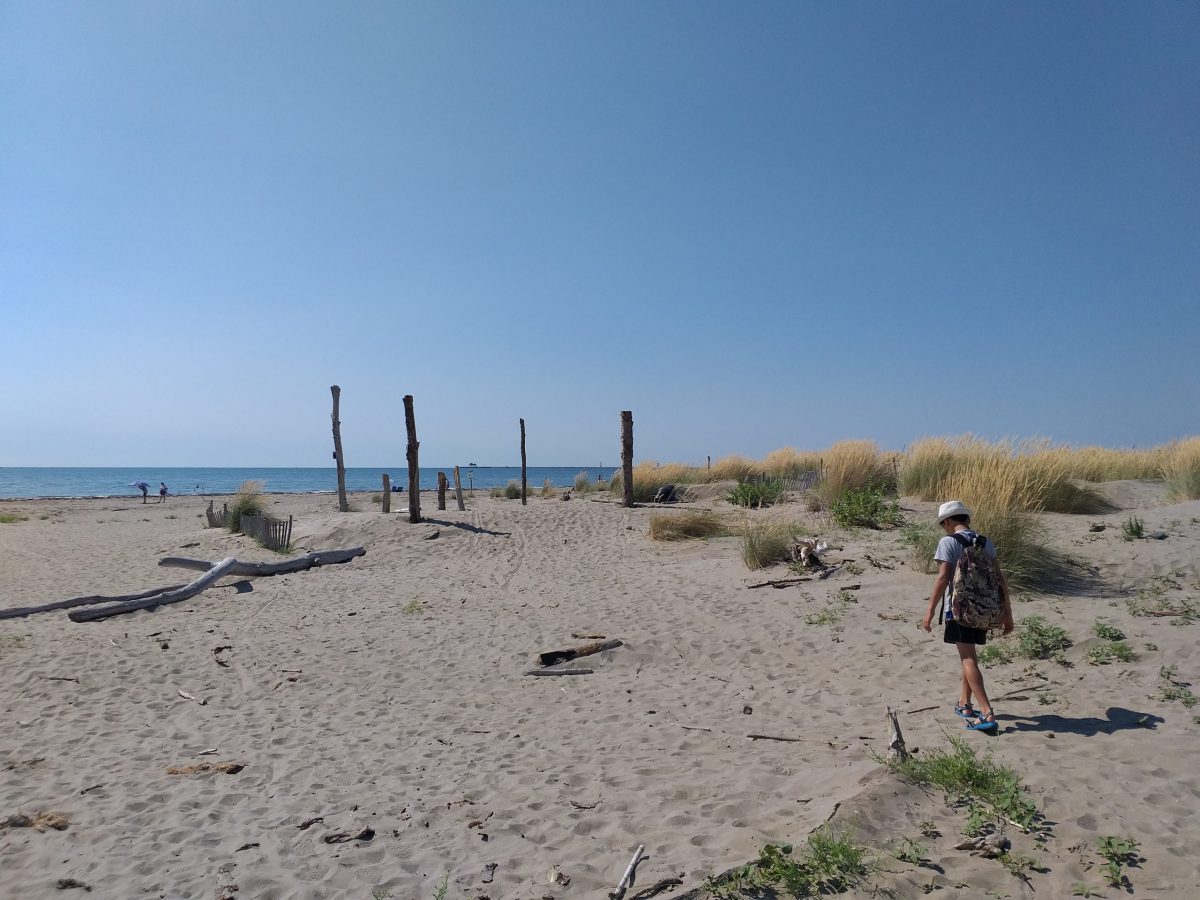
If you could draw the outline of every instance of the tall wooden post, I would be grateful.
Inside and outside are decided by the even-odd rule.
[[[453,475],[456,494],[457,507],[459,511],[465,511],[465,506],[463,496],[459,467],[456,465],[453,470]]]
[[[522,417],[519,421],[520,427],[520,445],[521,467],[521,495],[522,505],[527,505],[527,476],[526,453],[526,437],[525,422]]]
[[[390,509],[391,485],[389,473],[383,473],[382,478],[383,493],[382,502],[382,513],[390,513]]]
[[[339,409],[340,403],[340,387],[335,385],[331,387],[332,399],[332,428],[334,444],[334,451],[333,455],[336,462],[338,487],[338,507],[340,512],[349,512],[349,506],[345,486],[345,471],[340,429]]]
[[[446,510],[446,496],[448,480],[444,472],[440,471],[437,474],[437,502],[439,510]]]
[[[621,445],[623,476],[623,505],[628,508],[632,508],[634,504],[633,495],[633,420],[631,411],[621,411],[621,418],[622,431],[621,438]]]
[[[418,523],[422,521],[420,509],[419,468],[419,443],[417,439],[412,395],[405,395],[403,399],[407,434],[407,452],[409,503],[409,517],[410,523]]]

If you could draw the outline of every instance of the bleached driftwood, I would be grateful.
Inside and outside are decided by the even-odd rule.
[[[0,610],[0,619],[18,618],[40,613],[73,608],[80,606],[112,602],[123,602],[141,599],[177,589],[185,585],[171,585],[125,595],[105,596],[97,595],[80,597],[33,606]]]
[[[574,648],[562,650],[544,652],[539,654],[539,663],[544,667],[613,649],[622,646],[622,641],[617,639],[610,639],[587,644]]]
[[[593,674],[593,670],[585,668],[555,669],[539,669],[527,671],[523,674],[530,676],[568,676]]]
[[[365,554],[365,548],[361,547],[310,552],[304,556],[276,563],[259,563],[234,561],[235,565],[228,574],[235,576],[270,576],[282,574],[289,574],[325,565],[340,564]],[[159,567],[173,567],[204,571],[211,569],[215,564],[209,561],[174,557],[166,557],[159,561]]]
[[[805,577],[788,578],[764,581],[747,585],[747,589],[753,589],[765,587],[783,588],[792,585],[813,580],[811,576],[803,576]]]
[[[142,599],[89,609],[77,610],[68,614],[71,620],[77,622],[95,621],[139,610],[185,601],[197,595],[222,578],[230,574],[237,562],[235,557],[227,557],[208,570],[204,575],[181,588]]]
[[[644,846],[640,844],[637,848],[626,869],[621,879],[614,890],[608,893],[610,900],[622,900],[633,876],[635,870],[642,857]]]
[[[889,728],[888,760],[902,762],[909,757],[895,711],[888,705],[886,714]]]

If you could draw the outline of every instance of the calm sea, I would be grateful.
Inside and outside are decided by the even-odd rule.
[[[170,468],[0,467],[0,499],[140,496],[140,491],[131,483],[142,480],[150,484],[150,494],[157,494],[159,482],[165,482],[171,495],[233,494],[244,481],[261,480],[267,493],[300,493],[337,492],[336,470],[331,468]],[[588,472],[590,480],[611,477],[614,468],[585,467],[529,467],[527,476],[530,490],[539,489],[547,477],[555,487],[570,486],[580,472]],[[407,469],[403,466],[390,470],[378,468],[347,468],[346,485],[348,491],[380,491],[382,487],[381,473],[388,471],[393,483],[407,487]],[[505,485],[511,480],[520,478],[520,467],[481,467],[460,467],[463,487],[488,488]],[[421,489],[436,489],[438,468],[421,467],[420,483]],[[452,479],[452,467],[440,468]]]

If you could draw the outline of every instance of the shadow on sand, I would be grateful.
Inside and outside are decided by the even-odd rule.
[[[492,536],[511,536],[511,533],[492,530],[462,522],[455,522],[426,517],[422,517],[422,522],[450,528],[457,528],[475,534],[484,534]]]
[[[1118,707],[1109,707],[1106,712],[1106,718],[1090,717],[1073,718],[1052,714],[1026,716],[998,715],[997,719],[1006,725],[1000,733],[1016,731],[1069,733],[1089,737],[1101,734],[1110,734],[1124,730],[1142,728],[1152,730],[1165,721],[1162,717]]]

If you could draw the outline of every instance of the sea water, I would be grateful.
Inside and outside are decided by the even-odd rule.
[[[171,495],[231,494],[245,481],[261,481],[266,493],[304,493],[337,492],[336,468],[210,468],[145,466],[138,467],[0,467],[0,499],[141,496],[140,490],[131,484],[138,481],[148,482],[152,496],[157,494],[160,482],[165,482]],[[556,487],[570,486],[580,472],[586,472],[590,481],[611,478],[613,467],[529,467],[526,473],[530,492],[540,489],[546,478]],[[404,466],[395,469],[371,468],[347,468],[345,474],[347,491],[382,491],[382,473],[389,473],[393,486],[407,487],[407,470]],[[501,487],[520,476],[520,467],[469,466],[459,468],[464,489]],[[452,480],[453,466],[445,467],[420,467],[420,489],[437,489],[437,471],[443,471]]]

